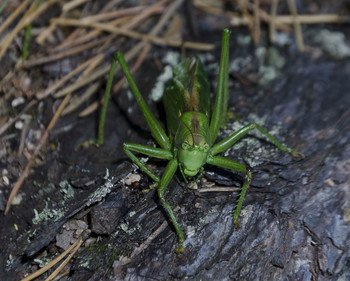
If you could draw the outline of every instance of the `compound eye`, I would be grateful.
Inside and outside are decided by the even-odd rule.
[[[204,150],[206,153],[209,149],[209,146],[210,145],[206,144],[204,146]]]
[[[183,144],[182,142],[182,149],[187,150],[188,150],[189,146],[185,141]]]

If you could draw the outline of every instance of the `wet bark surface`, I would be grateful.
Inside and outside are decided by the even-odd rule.
[[[167,189],[166,197],[173,208],[177,207],[176,215],[186,235],[185,250],[181,255],[176,254],[177,237],[165,212],[159,203],[155,190],[141,192],[153,183],[144,175],[139,173],[122,152],[122,143],[126,141],[146,144],[152,138],[134,101],[126,99],[126,92],[121,93],[109,108],[105,144],[101,147],[75,148],[84,140],[95,137],[97,116],[79,120],[74,115],[61,119],[49,140],[59,149],[48,149],[45,154],[45,164],[35,168],[23,186],[24,198],[19,205],[13,206],[9,215],[0,217],[1,280],[12,280],[35,268],[32,261],[44,252],[55,255],[58,241],[69,245],[75,238],[77,228],[84,238],[99,237],[98,241],[80,251],[70,266],[72,275],[63,280],[310,280],[350,280],[350,205],[350,97],[350,59],[336,59],[325,54],[315,59],[310,53],[299,53],[293,45],[278,49],[287,61],[278,78],[264,86],[251,83],[242,83],[242,76],[234,71],[230,71],[230,111],[240,117],[238,122],[230,121],[220,135],[222,139],[244,124],[257,121],[289,146],[305,155],[305,159],[297,159],[277,149],[256,132],[251,133],[227,152],[225,156],[250,166],[253,172],[253,180],[245,200],[240,218],[240,229],[236,230],[232,223],[232,215],[238,192],[200,192],[203,187],[238,187],[242,185],[243,175],[232,171],[206,166],[206,172],[195,190],[184,183],[181,174],[177,173]],[[152,59],[134,77],[145,95],[152,86],[156,75],[145,75],[157,71]],[[254,54],[254,46],[247,47],[243,52],[236,44],[231,44],[231,60],[240,55]],[[166,162],[149,158],[150,167],[160,175],[164,169]],[[164,121],[164,115],[160,104],[151,103],[152,110]],[[154,237],[149,245],[137,255],[133,254],[150,237]],[[217,71],[207,69],[214,88]],[[219,62],[219,50],[213,58],[203,64]],[[153,235],[165,221],[169,224],[157,235]],[[220,31],[212,37],[220,47]],[[137,177],[128,186],[126,177]]]

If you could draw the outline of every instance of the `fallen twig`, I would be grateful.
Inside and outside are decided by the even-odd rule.
[[[19,119],[21,115],[25,113],[29,110],[35,105],[37,104],[37,101],[35,100],[33,100],[28,104],[26,106],[21,113],[19,113],[16,117],[12,118],[9,119],[0,129],[0,136],[11,126]]]

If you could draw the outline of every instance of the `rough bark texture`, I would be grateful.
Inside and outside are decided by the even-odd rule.
[[[348,66],[339,70],[340,64],[330,61],[317,61],[299,58],[290,68],[285,77],[261,93],[249,106],[256,109],[259,116],[267,115],[267,124],[276,124],[291,116],[291,121],[282,125],[285,142],[303,152],[307,158],[297,162],[289,156],[275,150],[267,156],[262,153],[262,163],[254,168],[254,178],[252,187],[248,193],[241,217],[241,230],[235,231],[232,222],[232,210],[234,206],[235,194],[212,194],[199,196],[193,193],[189,194],[175,183],[171,186],[168,196],[173,206],[181,206],[178,217],[187,233],[185,253],[178,258],[174,252],[176,245],[176,235],[168,237],[165,233],[151,246],[125,267],[123,280],[174,280],[187,278],[191,280],[344,280],[350,279],[349,258],[349,232],[350,167],[349,98]],[[136,212],[135,220],[130,218],[131,227],[140,223],[143,229],[148,229],[147,218],[139,220],[142,215]],[[265,143],[249,148],[249,142],[242,158],[251,163],[249,152],[259,149],[260,145],[272,147]],[[211,180],[218,182],[228,180],[215,175]],[[173,232],[168,228],[167,233]]]

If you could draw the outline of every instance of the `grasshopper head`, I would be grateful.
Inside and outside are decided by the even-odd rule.
[[[198,134],[192,134],[187,137],[182,144],[178,151],[178,159],[183,172],[187,176],[192,177],[197,175],[202,166],[206,163],[209,150],[209,145],[203,136]]]

